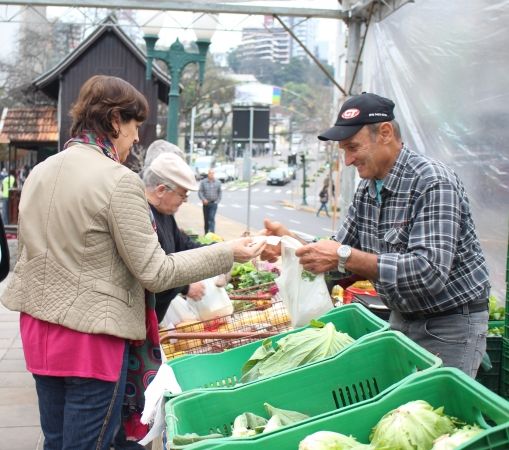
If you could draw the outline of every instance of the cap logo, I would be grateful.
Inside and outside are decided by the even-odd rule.
[[[350,108],[342,113],[341,116],[344,119],[352,119],[356,117],[360,114],[360,110],[356,108]]]

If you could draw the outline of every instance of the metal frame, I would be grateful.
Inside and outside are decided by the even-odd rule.
[[[184,1],[158,0],[80,0],[76,1],[68,0],[0,0],[0,5],[58,6],[73,7],[90,7],[112,9],[132,9],[155,10],[167,10],[191,12],[244,14],[262,15],[273,14],[287,16],[308,17],[338,19],[342,19],[347,17],[346,13],[340,9],[334,10],[319,8],[285,7],[270,7],[270,11],[267,5],[260,6],[247,4],[213,3],[188,0]]]

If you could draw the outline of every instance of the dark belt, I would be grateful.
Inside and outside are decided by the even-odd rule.
[[[456,314],[464,314],[475,313],[479,312],[488,311],[488,301],[483,301],[481,302],[472,302],[462,305],[458,306],[454,308],[443,311],[430,313],[422,312],[406,313],[400,312],[400,315],[406,320],[415,320],[432,318],[437,317],[446,316]]]

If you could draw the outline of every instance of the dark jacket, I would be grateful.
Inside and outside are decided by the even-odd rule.
[[[175,253],[203,246],[192,240],[178,228],[176,221],[173,215],[165,215],[160,213],[152,206],[150,206],[153,213],[156,224],[159,242],[166,254]],[[172,300],[180,293],[186,295],[188,290],[188,285],[170,289],[156,294],[156,312],[159,323],[163,319]]]

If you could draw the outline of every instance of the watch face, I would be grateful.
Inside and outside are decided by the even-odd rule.
[[[340,257],[347,257],[349,256],[351,252],[351,248],[348,246],[346,245],[344,245],[340,247],[338,253]]]

